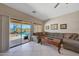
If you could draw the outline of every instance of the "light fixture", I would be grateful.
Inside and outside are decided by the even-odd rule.
[[[36,11],[32,11],[32,13],[36,13]]]
[[[58,2],[54,7],[55,8],[57,8],[59,4]]]
[[[57,4],[53,7],[56,8],[61,4],[59,3],[55,3]],[[69,4],[67,3],[66,3],[64,4]]]

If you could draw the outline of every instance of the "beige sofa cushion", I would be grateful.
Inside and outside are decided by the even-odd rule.
[[[63,44],[68,44],[72,46],[78,47],[79,49],[79,41],[74,40],[70,40],[64,39],[63,42]]]

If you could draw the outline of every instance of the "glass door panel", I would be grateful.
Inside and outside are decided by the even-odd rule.
[[[23,43],[28,42],[26,41],[30,39],[31,31],[31,25],[29,24],[22,24],[22,34],[21,32],[22,37],[22,41]]]
[[[9,45],[11,47],[21,44],[22,40],[21,37],[21,33],[20,35],[21,31],[21,24],[19,23],[14,22],[16,23],[12,22],[10,22],[10,28],[9,26],[10,30],[10,37],[9,42],[10,40]]]

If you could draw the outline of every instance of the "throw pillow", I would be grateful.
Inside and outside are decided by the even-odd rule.
[[[74,35],[70,38],[73,40],[75,40],[78,36],[78,34],[72,34]]]

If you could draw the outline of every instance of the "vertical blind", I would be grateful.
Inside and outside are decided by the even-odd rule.
[[[42,25],[38,24],[34,24],[34,33],[38,32],[42,32]]]

